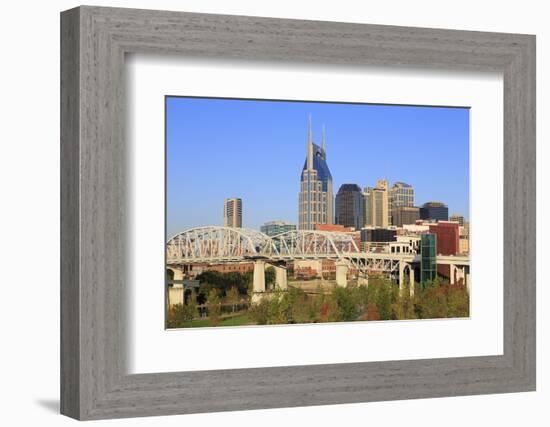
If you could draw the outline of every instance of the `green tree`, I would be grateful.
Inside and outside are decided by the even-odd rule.
[[[269,302],[266,297],[251,305],[248,312],[250,319],[254,322],[259,325],[267,325],[269,318]]]
[[[398,319],[396,320],[412,319],[416,318],[415,306],[414,299],[410,298],[408,294],[402,296],[398,296],[395,302],[392,307],[393,313],[393,318]]]
[[[267,298],[269,302],[268,307],[268,324],[284,324],[288,323],[289,316],[290,312],[290,308],[289,299],[287,295],[283,294],[279,291],[275,291]]]
[[[371,321],[380,320],[380,316],[376,304],[372,303],[369,303],[367,307],[367,315],[366,320]]]
[[[197,295],[196,293],[193,289],[190,294],[185,305],[186,311],[186,316],[190,322],[192,320],[197,316]]]
[[[342,321],[352,321],[357,319],[357,310],[352,293],[352,289],[346,288],[337,287],[332,291],[331,298],[333,298],[338,306]]]
[[[168,312],[167,323],[167,328],[180,328],[185,327],[187,323],[191,321],[193,317],[187,305],[183,304],[175,304],[170,308]]]
[[[207,294],[210,289],[218,289],[220,296],[225,296],[232,287],[236,287],[238,291],[241,295],[247,295],[248,286],[252,284],[252,271],[243,273],[234,271],[222,273],[214,270],[207,270],[196,276],[196,278],[201,282],[201,290],[205,289]]]
[[[238,304],[240,297],[239,293],[236,287],[232,287],[226,294],[226,299],[228,303],[232,304],[232,311],[234,314],[236,304]]]
[[[275,283],[275,279],[276,275],[274,267],[270,266],[265,269],[265,284],[267,285],[271,285]]]
[[[342,312],[338,303],[337,299],[331,295],[327,298],[326,313],[326,318],[328,322],[335,322],[342,321],[343,315],[342,317]]]
[[[305,300],[306,295],[304,291],[298,288],[291,287],[286,294],[289,308],[288,320],[292,323],[299,323],[304,322],[307,316],[304,312],[304,308]]]
[[[392,317],[392,305],[394,301],[394,285],[388,280],[381,280],[376,286],[376,290],[372,303],[376,304],[379,314],[380,320],[390,320]]]
[[[208,298],[207,302],[209,323],[212,326],[216,326],[219,324],[221,313],[221,309],[220,300],[217,289],[212,289],[208,294]]]
[[[431,281],[420,294],[418,300],[418,308],[419,318],[423,319],[446,318],[448,312],[447,307],[446,288],[445,290],[446,285],[438,286],[437,281]]]
[[[448,292],[447,297],[447,313],[448,317],[469,317],[469,296],[466,289],[465,285],[451,285]]]

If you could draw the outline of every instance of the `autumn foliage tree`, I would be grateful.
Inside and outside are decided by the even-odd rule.
[[[367,307],[367,312],[366,319],[364,320],[373,321],[380,320],[380,316],[379,314],[377,305],[374,303],[370,303]]]
[[[220,299],[218,293],[216,289],[212,289],[208,294],[207,306],[208,308],[208,317],[210,326],[216,326],[220,323],[221,311]]]
[[[238,303],[240,299],[240,296],[238,291],[236,287],[232,287],[226,294],[226,301],[232,305],[232,312],[235,312],[235,307]]]

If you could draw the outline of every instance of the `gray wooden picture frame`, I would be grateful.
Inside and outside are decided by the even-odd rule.
[[[525,35],[262,18],[81,6],[61,13],[61,413],[80,420],[238,410],[527,391],[535,390],[535,36]],[[127,53],[174,54],[193,57],[258,59],[313,64],[409,66],[454,70],[490,70],[504,73],[504,318],[503,355],[492,356],[166,373],[127,375],[125,368],[126,353],[125,294],[127,261],[125,117],[124,61]]]

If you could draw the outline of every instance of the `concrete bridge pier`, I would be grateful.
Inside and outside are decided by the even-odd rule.
[[[364,273],[359,273],[358,276],[358,285],[360,286],[364,286],[368,287],[368,276]]]
[[[173,272],[173,276],[172,281],[168,281],[169,286],[166,288],[167,306],[169,308],[176,304],[184,304],[185,290],[184,286],[182,282],[184,278],[183,269],[172,267],[168,268]]]
[[[415,292],[414,270],[413,266],[410,264],[408,265],[409,269],[409,296],[411,299],[414,298]]]
[[[347,287],[347,279],[348,265],[345,261],[341,260],[339,260],[335,263],[336,269],[336,285],[340,287]]]
[[[462,282],[465,287],[468,294],[469,294],[470,290],[469,275],[469,266],[463,265],[459,267],[456,267],[457,276],[457,280],[461,280],[462,278]]]
[[[409,275],[409,297],[412,298],[414,297],[414,270],[411,264],[409,264],[403,261],[399,261],[399,292],[400,296],[403,296],[405,291],[405,270],[408,269]]]
[[[183,280],[184,278],[183,269],[171,267],[170,270],[172,270],[174,274],[173,277],[173,279],[174,281],[179,280]]]
[[[263,293],[266,291],[265,282],[265,260],[254,260],[253,281],[253,290],[254,294],[259,293]]]
[[[286,267],[280,266],[272,266],[274,267],[276,276],[275,277],[275,283],[277,288],[284,291],[288,290],[287,275],[287,271]]]
[[[405,278],[404,279],[405,267],[406,266],[405,262],[401,261],[399,263],[399,295],[402,296],[404,292],[404,286],[405,286],[404,282]]]
[[[454,285],[455,281],[456,267],[454,264],[450,264],[449,266],[450,272],[450,284],[453,285]]]
[[[171,308],[173,305],[180,304],[184,305],[185,294],[185,290],[182,284],[178,284],[168,288],[167,291],[167,308]]]

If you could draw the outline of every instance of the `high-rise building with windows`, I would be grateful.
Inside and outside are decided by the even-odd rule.
[[[335,199],[335,223],[347,227],[352,227],[359,230],[364,226],[364,202],[361,188],[355,184],[343,184],[339,189]]]
[[[387,180],[378,180],[375,188],[371,187],[366,187],[363,192],[364,214],[364,226],[386,227],[390,224],[391,214],[389,209],[388,186]]]
[[[333,183],[331,174],[326,160],[325,141],[325,133],[323,127],[322,146],[314,144],[312,135],[311,118],[309,124],[306,155],[306,160],[301,175],[299,198],[299,222],[298,227],[302,230],[313,230],[316,224],[334,224],[334,214]]]
[[[290,231],[296,230],[296,225],[288,222],[282,221],[271,221],[264,223],[260,228],[261,232],[269,236],[273,236]]]
[[[392,216],[392,220],[391,224],[398,227],[401,227],[406,224],[414,224],[419,218],[419,207],[403,206],[398,206],[391,209]]]
[[[389,189],[389,196],[390,210],[399,207],[414,207],[414,188],[410,185],[406,183],[402,182],[395,182],[393,186]]]
[[[465,225],[465,221],[464,216],[455,213],[448,219],[451,221],[458,222],[460,226],[464,226]]]
[[[229,198],[224,200],[224,227],[231,227],[242,228],[242,200],[239,198]]]
[[[420,210],[420,219],[429,220],[444,221],[448,221],[448,207],[444,203],[438,202],[428,202],[423,204]]]

